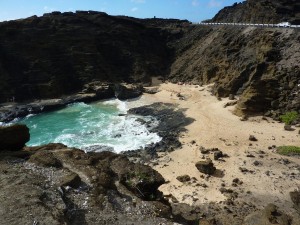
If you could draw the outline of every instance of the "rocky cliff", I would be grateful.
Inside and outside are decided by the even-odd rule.
[[[80,11],[74,13],[64,13],[56,12],[39,17],[34,16],[26,19],[0,23],[0,102],[4,102],[14,97],[16,101],[22,101],[45,98],[53,98],[83,90],[88,82],[114,82],[149,83],[152,76],[161,76],[174,82],[192,82],[196,84],[216,83],[212,92],[219,97],[227,97],[231,94],[240,96],[236,112],[238,115],[247,114],[264,113],[275,118],[286,111],[300,109],[299,70],[300,58],[299,52],[300,46],[300,34],[299,29],[242,27],[221,26],[213,27],[198,25],[191,25],[188,21],[156,19],[138,19],[121,16],[110,16],[104,13],[90,11],[86,12]],[[283,19],[282,15],[289,15],[289,19],[299,17],[299,3],[295,1],[289,1],[288,8],[286,2],[282,0],[272,1],[255,1],[249,0],[220,11],[213,20],[218,21],[239,22],[245,21],[241,16],[254,15],[252,9],[271,17],[264,22],[278,22]],[[264,10],[270,8],[274,11],[274,15]]]
[[[262,112],[266,112],[270,109],[277,110],[271,112],[275,114],[280,114],[284,111],[294,109],[299,110],[299,81],[300,71],[299,69],[300,57],[298,50],[300,47],[300,32],[295,29],[275,29],[248,27],[234,27],[230,26],[224,27],[215,27],[195,26],[189,30],[185,36],[172,44],[176,52],[176,58],[171,68],[170,72],[169,79],[175,82],[181,81],[186,82],[191,82],[195,84],[204,84],[215,82],[213,92],[216,96],[223,97],[227,97],[231,94],[240,96],[237,109],[237,114]]]
[[[236,3],[232,6],[226,7],[217,14],[212,20],[214,22],[234,22],[257,23],[271,23],[276,24],[285,21],[291,22],[293,24],[300,24],[300,2],[297,0],[252,0],[249,0],[238,3]]]
[[[163,75],[167,73],[169,56],[170,52],[167,48],[166,44],[167,33],[157,27],[152,26],[133,18],[108,16],[106,13],[77,11],[77,13],[65,13],[55,12],[39,17],[34,16],[26,19],[0,23],[0,101],[4,101],[14,96],[17,101],[44,98],[52,98],[80,90],[84,84],[95,80],[99,81],[118,82],[122,81],[129,82],[136,82],[149,81],[150,76],[157,75]],[[173,20],[167,24],[183,23],[183,21]]]

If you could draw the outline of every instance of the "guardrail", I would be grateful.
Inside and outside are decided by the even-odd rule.
[[[214,25],[214,26],[218,25],[235,26],[245,26],[262,27],[267,27],[284,28],[300,28],[300,25],[290,25],[274,24],[259,24],[243,23],[204,23],[200,22],[196,24],[199,25]]]

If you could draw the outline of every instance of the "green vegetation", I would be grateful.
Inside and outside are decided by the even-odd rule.
[[[294,146],[281,146],[277,147],[277,153],[278,153],[282,155],[300,155],[300,147]]]
[[[283,122],[287,125],[292,125],[290,124],[298,118],[298,113],[295,111],[290,111],[292,112],[288,112],[280,116],[281,121]]]
[[[126,175],[125,183],[131,188],[136,188],[136,186],[140,183],[145,181],[149,182],[151,178],[149,175],[141,172],[133,171]]]

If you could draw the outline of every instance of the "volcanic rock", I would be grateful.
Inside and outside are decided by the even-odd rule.
[[[124,185],[131,191],[141,198],[147,200],[158,200],[162,198],[162,194],[157,190],[159,186],[163,184],[165,181],[161,175],[149,166],[145,166],[140,164],[134,164],[130,163],[126,157],[122,157],[112,163],[112,168],[114,172],[118,174],[120,182]]]
[[[207,159],[206,161],[200,161],[195,164],[195,165],[200,172],[206,174],[213,175],[216,170],[216,166],[215,168],[211,159]]]
[[[224,156],[222,151],[218,150],[214,152],[214,160],[218,160],[218,159],[223,157]]]
[[[17,101],[37,99],[54,98],[75,93],[83,89],[84,85],[95,81],[116,83],[123,82],[131,83],[151,81],[151,76],[166,74],[170,63],[171,52],[166,43],[171,33],[166,29],[164,30],[160,27],[173,27],[172,32],[180,29],[189,21],[173,20],[148,19],[143,20],[120,16],[111,16],[101,12],[78,11],[74,13],[49,13],[39,17],[35,16],[20,20],[4,22],[0,24],[1,57],[0,62],[0,103],[13,98]],[[179,31],[173,37],[181,37]],[[103,92],[98,90],[97,94],[102,96]]]
[[[259,141],[257,139],[254,135],[250,135],[249,138],[250,141]]]
[[[37,224],[41,223],[50,224],[96,224],[113,224],[120,225],[125,223],[146,225],[151,224],[169,224],[169,217],[172,216],[169,205],[163,202],[161,194],[157,189],[164,181],[161,175],[147,166],[132,163],[125,157],[111,152],[87,153],[77,149],[64,147],[63,145],[50,144],[40,147],[26,148],[26,152],[30,152],[28,161],[24,163],[24,159],[18,160],[17,155],[13,154],[9,158],[0,151],[0,158],[6,160],[0,160],[0,171],[5,171],[0,173],[0,187],[1,195],[0,216],[2,224]],[[60,166],[54,167],[55,162],[60,162]],[[141,199],[153,200],[148,202]],[[46,160],[49,156],[52,160]]]
[[[143,92],[143,87],[140,85],[116,84],[114,87],[115,95],[118,99],[123,100],[139,97]]]
[[[201,84],[215,83],[212,92],[218,97],[239,96],[235,112],[239,116],[247,114],[263,113],[272,110],[272,117],[276,118],[286,111],[299,110],[300,102],[298,96],[299,59],[298,50],[300,46],[299,39],[300,33],[295,29],[245,27],[241,26],[213,26],[191,25],[188,21],[153,19],[138,19],[121,16],[112,16],[99,12],[79,11],[75,13],[52,13],[39,17],[35,16],[21,20],[4,22],[0,23],[0,49],[1,53],[0,64],[0,102],[5,102],[10,100],[21,101],[37,99],[56,98],[83,90],[90,90],[95,96],[90,96],[88,101],[97,99],[101,96],[111,96],[112,92],[105,89],[94,89],[95,86],[84,86],[92,82],[144,84],[151,83],[151,77],[158,75],[173,82]],[[282,14],[287,19],[296,22],[300,16],[296,13],[300,4],[296,1],[279,0],[273,1],[262,0],[260,1],[249,0],[240,4],[235,5],[232,13],[216,18],[218,21],[234,19],[235,21],[252,23],[256,20],[275,21],[283,19]],[[137,89],[134,94],[127,97],[136,97],[141,92]]]
[[[184,183],[185,182],[187,182],[191,180],[190,176],[188,175],[182,175],[175,178],[177,179],[177,180]]]
[[[244,23],[272,24],[279,23],[285,21],[290,22],[294,24],[299,24],[300,20],[298,12],[299,12],[300,3],[296,0],[275,0],[271,1],[265,0],[249,0],[238,3],[235,3],[231,6],[223,8],[211,21],[213,22]]]
[[[64,177],[63,178],[61,184],[60,182],[60,186],[69,186],[73,188],[78,188],[80,186],[81,182],[81,180],[78,174],[74,173],[71,173],[69,174]]]
[[[16,124],[11,126],[5,127],[0,127],[0,150],[6,150],[17,151],[21,149],[26,145],[24,144],[30,140],[30,136],[28,127],[26,125]]]

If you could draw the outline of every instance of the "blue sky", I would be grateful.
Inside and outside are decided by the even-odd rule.
[[[67,11],[84,10],[91,10],[102,11],[112,15],[123,15],[141,18],[151,18],[155,16],[161,18],[170,18],[187,19],[193,22],[197,22],[206,19],[212,18],[219,10],[225,6],[231,5],[237,0],[0,0],[0,21],[15,19],[24,18],[34,15],[40,16],[47,12],[55,11],[59,11],[63,12]]]

